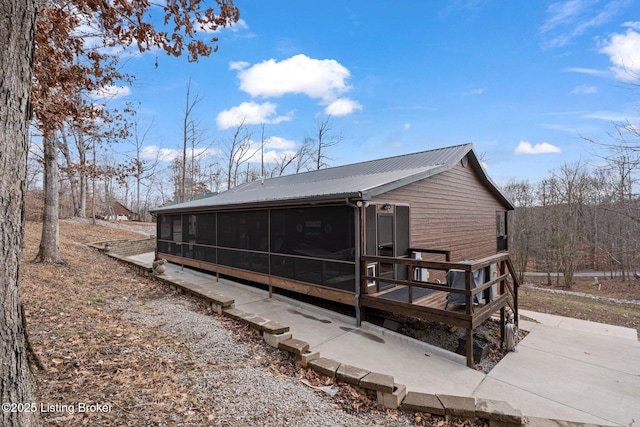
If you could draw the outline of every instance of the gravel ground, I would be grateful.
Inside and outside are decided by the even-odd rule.
[[[464,336],[464,331],[456,328],[451,329],[446,325],[435,322],[431,322],[418,319],[409,319],[400,317],[396,318],[402,325],[398,332],[439,347],[452,352],[455,352],[458,345],[458,338]],[[506,352],[500,351],[498,342],[499,338],[499,329],[491,321],[477,329],[476,334],[488,340],[492,345],[491,351],[488,357],[484,358],[481,363],[484,372],[487,373],[503,358]],[[110,221],[96,220],[97,224],[138,232],[147,236],[155,235],[156,231],[155,224],[120,221],[116,222]],[[78,222],[91,223],[91,219],[71,218],[66,221],[74,221]]]
[[[274,372],[273,361],[283,356],[261,342],[242,339],[241,334],[229,328],[228,322],[222,318],[197,311],[197,305],[183,297],[169,296],[143,301],[115,304],[114,309],[121,311],[124,319],[138,324],[142,327],[161,327],[165,334],[182,337],[183,345],[178,350],[161,347],[154,349],[168,359],[186,358],[196,362],[193,371],[180,373],[192,385],[191,390],[197,390],[192,400],[208,405],[211,425],[230,426],[261,425],[312,426],[357,426],[380,425],[407,426],[413,425],[413,414],[362,413],[352,414],[345,412],[328,394],[310,389],[296,378]]]

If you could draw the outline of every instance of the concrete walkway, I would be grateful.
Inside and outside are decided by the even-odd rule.
[[[277,295],[270,299],[265,291],[224,279],[217,282],[214,276],[167,263],[166,278],[212,289],[217,293],[234,299],[237,308],[289,326],[294,338],[309,342],[311,351],[319,351],[321,356],[371,371],[392,375],[397,383],[406,385],[408,391],[475,397],[506,401],[531,419],[531,425],[549,425],[539,418],[603,425],[640,426],[640,347],[635,330],[526,311],[520,313],[533,321],[521,321],[521,327],[531,332],[518,346],[518,352],[509,353],[488,375],[468,368],[463,357],[446,352],[405,336],[365,323],[358,330],[355,326],[355,319]],[[149,266],[153,259],[152,253],[129,258]]]

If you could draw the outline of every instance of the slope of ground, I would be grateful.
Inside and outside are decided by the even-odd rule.
[[[471,423],[381,409],[372,398],[348,386],[296,366],[289,357],[265,345],[257,334],[234,322],[210,313],[204,306],[173,292],[167,287],[85,246],[83,242],[117,239],[138,239],[144,236],[131,231],[62,220],[60,227],[60,243],[65,265],[46,265],[30,263],[37,253],[41,225],[27,222],[21,277],[21,297],[24,303],[28,333],[34,352],[44,369],[33,367],[38,409],[45,425],[203,426],[208,425],[297,425],[314,426],[337,425],[467,425]],[[326,386],[336,393],[333,397],[304,385],[301,378],[316,386]]]
[[[526,284],[520,288],[519,297],[519,306],[524,309],[620,326],[636,329],[640,339],[640,280],[623,281],[619,278],[607,279],[599,279],[597,284],[593,278],[578,278],[571,291],[548,286],[542,282],[537,282],[528,278]]]
[[[30,338],[35,353],[45,369],[34,369],[38,410],[47,425],[324,425],[469,425],[436,417],[383,410],[367,395],[298,367],[285,355],[265,345],[255,333],[230,320],[210,314],[205,307],[173,292],[167,287],[87,247],[82,243],[112,239],[141,239],[154,232],[154,226],[137,224],[132,227],[122,224],[115,228],[76,220],[61,222],[60,236],[64,265],[31,264],[38,250],[41,224],[27,222],[21,277],[21,294],[24,304]],[[585,296],[560,293],[539,283],[520,289],[520,307],[528,309],[640,329],[640,305],[608,301],[607,297],[636,301],[640,282],[601,281],[599,290],[592,279],[575,285],[574,291],[590,294]],[[437,341],[448,334],[448,328],[426,327],[417,319],[414,329],[433,332]],[[301,383],[302,378],[314,385],[333,387],[335,397],[311,389]]]

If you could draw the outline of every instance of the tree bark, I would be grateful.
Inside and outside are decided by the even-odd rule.
[[[44,165],[44,191],[45,203],[43,217],[41,240],[38,254],[34,260],[35,262],[56,263],[64,263],[59,250],[59,203],[58,184],[59,168],[58,170],[56,139],[54,134],[46,133],[43,137]]]
[[[71,156],[67,139],[65,132],[62,132],[60,144],[60,150],[64,157],[66,164],[66,173],[69,183],[72,200],[74,216],[78,216],[79,210],[79,202],[78,197],[79,191],[78,186],[78,182],[76,179],[76,171],[77,167],[74,164]]]
[[[26,178],[26,166],[28,147],[28,123],[31,115],[30,94],[33,60],[36,0],[4,1],[0,3],[0,96],[0,192],[0,358],[0,402],[12,404],[34,402],[33,398],[26,355],[22,312],[20,308],[19,287],[19,265],[23,240],[24,220],[24,194]],[[0,410],[0,425],[9,427],[38,425],[36,412],[14,411],[10,410]]]

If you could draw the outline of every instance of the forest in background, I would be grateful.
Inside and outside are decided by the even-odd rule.
[[[548,284],[571,288],[576,271],[603,271],[620,276],[622,280],[636,280],[635,274],[640,268],[640,206],[637,189],[640,156],[637,128],[629,125],[616,128],[615,144],[607,145],[609,155],[598,165],[584,163],[566,164],[549,172],[548,177],[537,183],[513,180],[502,188],[516,207],[509,224],[510,250],[517,270],[522,275],[524,271],[557,272],[562,275],[547,275]]]

